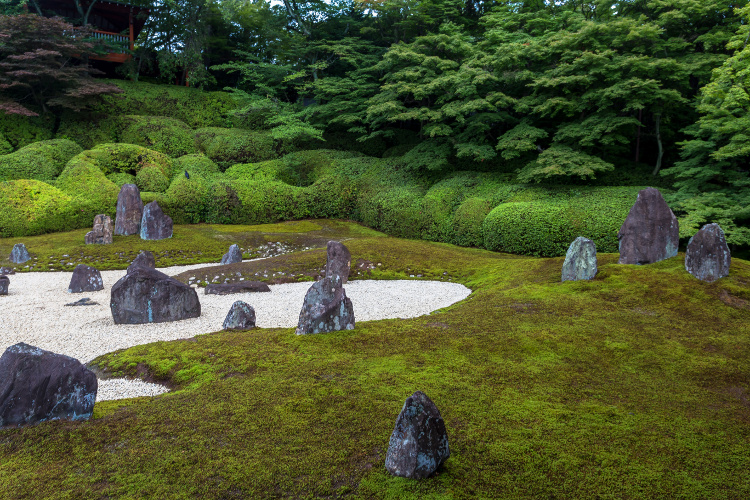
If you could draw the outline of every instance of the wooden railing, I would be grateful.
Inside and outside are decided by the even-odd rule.
[[[100,39],[113,44],[123,44],[123,49],[115,52],[111,52],[105,55],[92,57],[94,59],[122,63],[130,59],[130,55],[125,52],[125,48],[130,48],[132,51],[133,44],[129,37],[116,33],[97,30],[91,32],[92,38]]]

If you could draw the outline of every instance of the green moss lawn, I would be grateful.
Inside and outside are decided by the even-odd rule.
[[[271,242],[286,249],[271,259],[227,266],[225,274],[268,274],[285,270],[284,280],[312,280],[325,261],[324,243],[331,238],[343,239],[352,253],[352,265],[372,263],[375,270],[354,270],[351,277],[452,279],[474,290],[467,300],[419,319],[360,322],[353,331],[297,337],[292,329],[258,329],[242,332],[210,332],[187,340],[155,343],[105,355],[91,363],[103,374],[132,376],[168,384],[174,390],[166,395],[97,403],[92,421],[50,422],[26,428],[0,430],[0,498],[167,498],[171,499],[316,498],[458,499],[463,498],[750,498],[750,262],[733,259],[730,276],[713,284],[701,283],[683,270],[684,254],[649,266],[618,266],[616,254],[599,254],[600,273],[590,282],[559,282],[563,258],[534,258],[391,237],[347,222],[315,220],[262,226],[177,226],[173,239],[154,243],[118,237],[112,246],[83,246],[83,231],[0,240],[0,253],[5,259],[14,242],[24,240],[41,270],[77,259],[105,268],[123,268],[141,247],[157,252],[159,265],[216,261],[234,241],[244,248],[246,257],[266,252]],[[446,422],[452,456],[433,477],[419,481],[390,477],[383,467],[389,436],[405,398],[420,389],[437,404]]]

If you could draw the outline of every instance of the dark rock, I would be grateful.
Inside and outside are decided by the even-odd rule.
[[[411,396],[407,398],[399,415],[393,432],[391,436],[385,462],[386,468],[392,475],[414,479],[421,479],[430,476],[450,455],[447,435],[444,422],[439,411],[432,401],[422,391],[417,391]]]
[[[221,264],[231,264],[235,263],[242,262],[242,254],[238,245],[233,243],[229,248],[228,253],[224,254],[221,260]]]
[[[139,234],[143,212],[143,204],[138,187],[134,184],[124,184],[119,192],[117,202],[114,234],[119,235],[128,235]]]
[[[108,215],[100,214],[95,216],[93,224],[93,229],[85,235],[85,244],[111,244],[113,241],[113,227],[111,219]]]
[[[100,271],[91,266],[80,264],[74,269],[68,290],[69,293],[77,293],[102,290],[103,288],[103,281]]]
[[[223,295],[240,293],[263,292],[269,292],[271,291],[268,285],[262,282],[254,281],[239,282],[223,284],[208,284],[205,289],[205,294],[210,294]]]
[[[156,201],[152,201],[145,206],[143,210],[143,216],[141,222],[140,235],[141,239],[148,240],[159,240],[169,238],[173,235],[173,226],[172,219],[164,213]]]
[[[23,243],[19,243],[14,245],[10,255],[10,261],[14,263],[19,264],[23,263],[31,259],[28,251]]]
[[[153,253],[149,251],[140,251],[133,261],[127,269],[126,273],[129,274],[136,268],[144,268],[155,269],[155,259]]]
[[[15,270],[13,268],[5,267],[0,267],[0,275],[13,275],[15,274]]]
[[[223,329],[228,330],[247,330],[255,327],[256,316],[254,308],[243,301],[235,301],[231,307],[223,323]]]
[[[348,277],[350,270],[351,256],[349,250],[341,243],[337,241],[329,241],[327,244],[327,261],[325,270],[326,272],[325,276],[333,280],[339,285],[343,285],[348,281]],[[339,280],[338,283],[334,280]]]
[[[334,283],[331,279],[326,277],[314,283],[307,292],[299,318],[298,327],[296,331],[296,335],[328,332],[346,329],[350,330],[355,328],[355,320],[351,301],[346,295],[343,287]]]
[[[133,324],[156,323],[181,320],[200,316],[201,309],[197,294],[191,287],[172,278],[154,269],[142,268],[135,268],[113,285],[111,292],[111,299],[110,306],[115,324]]]
[[[0,427],[31,424],[42,421],[58,419],[80,420],[89,418],[93,411],[98,385],[96,376],[76,359],[44,350],[22,343],[18,343],[8,348],[0,358]]]
[[[91,300],[91,299],[87,297],[83,297],[85,298],[82,298],[77,301],[70,303],[66,303],[65,306],[82,306],[99,305],[99,303]]]
[[[10,280],[6,275],[0,275],[0,295],[8,295],[9,286]]]
[[[618,233],[620,259],[619,264],[649,264],[673,257],[677,254],[679,241],[679,227],[677,219],[658,190],[653,187],[639,191],[637,199]]]
[[[705,225],[690,239],[687,247],[685,259],[685,268],[690,274],[703,281],[712,282],[720,278],[728,276],[731,263],[731,255],[722,229],[717,223]]]
[[[562,281],[575,280],[589,280],[594,278],[597,272],[597,264],[596,247],[593,241],[583,237],[578,237],[568,248],[562,270]]]

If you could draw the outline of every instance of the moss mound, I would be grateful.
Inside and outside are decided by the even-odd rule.
[[[58,176],[70,159],[83,150],[79,145],[69,140],[61,139],[55,139],[36,142],[28,145],[12,153],[0,156],[0,180],[31,179],[51,182]]]
[[[257,162],[271,159],[278,156],[273,139],[269,134],[261,132],[255,132],[239,129],[232,129],[213,127],[198,129],[195,133],[195,143],[199,150],[216,163],[222,171],[236,164]]]
[[[154,116],[146,116],[131,115],[122,117],[124,125],[120,138],[123,143],[136,144],[163,153],[171,157],[177,157],[196,152],[192,130],[183,122],[174,118]]]

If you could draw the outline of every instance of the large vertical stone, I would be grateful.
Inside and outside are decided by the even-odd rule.
[[[327,250],[326,277],[331,279],[341,285],[346,284],[350,270],[351,255],[347,247],[338,241],[329,241],[327,244]]]
[[[22,343],[18,343],[8,348],[0,358],[0,427],[31,424],[42,421],[58,419],[80,420],[89,418],[92,414],[98,387],[96,376],[76,359]]]
[[[114,234],[127,236],[140,233],[140,227],[143,214],[143,204],[138,187],[134,184],[124,184],[119,192],[117,202]]]
[[[330,278],[326,277],[314,283],[307,292],[299,318],[298,327],[295,331],[297,335],[329,332],[346,329],[350,330],[355,328],[355,319],[351,300],[347,297],[343,286],[337,284]]]
[[[23,243],[16,243],[13,248],[10,255],[10,261],[14,263],[20,264],[25,262],[31,259],[30,255],[27,249]]]
[[[237,244],[232,244],[229,248],[227,253],[223,255],[221,260],[221,264],[230,264],[242,262],[242,254],[240,249]]]
[[[111,290],[111,299],[110,306],[115,324],[135,324],[169,322],[190,318],[199,317],[201,313],[200,303],[196,291],[189,286],[154,269],[140,268],[134,269],[114,284]]]
[[[113,225],[110,217],[104,214],[97,214],[94,219],[92,231],[88,232],[85,236],[85,244],[111,244],[113,241]]]
[[[689,241],[686,252],[685,261],[685,268],[690,274],[703,281],[712,282],[720,278],[728,276],[731,263],[731,255],[722,229],[717,223],[711,223],[703,226]]]
[[[435,404],[421,391],[417,391],[411,396],[407,398],[401,411],[398,416],[394,430],[391,436],[385,462],[386,468],[392,475],[414,479],[421,479],[430,476],[450,455],[447,433],[443,419]]]
[[[562,281],[577,280],[589,280],[594,278],[598,270],[597,265],[596,247],[594,242],[584,237],[579,237],[572,242],[567,251],[562,270]]]
[[[146,240],[159,240],[169,238],[173,235],[173,223],[171,218],[164,213],[156,201],[149,203],[144,207],[140,230],[140,238]]]
[[[90,291],[97,291],[103,289],[103,281],[100,271],[93,267],[79,263],[74,270],[71,279],[68,290],[69,293],[80,293]]]
[[[679,227],[677,219],[658,190],[653,187],[639,191],[637,199],[618,233],[620,259],[619,264],[649,264],[673,257],[677,254],[679,241]]]

